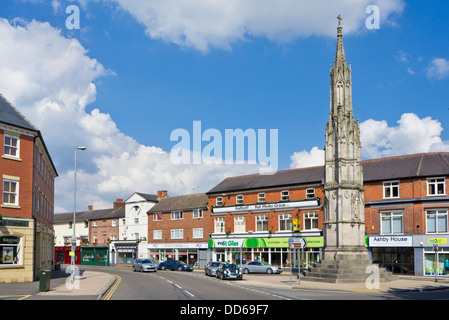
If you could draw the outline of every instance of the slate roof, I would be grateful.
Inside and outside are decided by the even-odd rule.
[[[151,208],[147,213],[149,214],[157,212],[169,212],[177,210],[186,210],[206,208],[208,207],[208,196],[204,193],[196,194],[186,195],[167,197],[160,199],[158,203]]]
[[[393,180],[403,178],[440,176],[449,175],[449,152],[441,153],[426,153],[393,157],[362,161],[364,177],[364,182],[384,180]],[[324,184],[324,166],[314,167],[279,171],[271,175],[262,175],[258,174],[226,178],[206,194],[214,194],[226,192],[252,190],[275,187],[284,187],[307,184]]]
[[[157,202],[158,200],[157,195],[141,193],[140,192],[136,192],[136,194],[137,194],[144,198],[145,200],[150,201]]]
[[[29,130],[38,132],[39,130],[19,112],[4,96],[0,94],[0,122],[18,127]]]
[[[125,218],[125,208],[121,207],[114,211],[113,208],[88,211],[76,212],[76,221],[87,220],[112,219],[117,218]],[[58,213],[54,215],[54,224],[58,223],[71,222],[73,221],[73,212],[71,213]]]

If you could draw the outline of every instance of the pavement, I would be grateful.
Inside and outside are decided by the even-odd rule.
[[[52,271],[49,291],[43,292],[39,292],[39,281],[28,283],[18,283],[0,284],[0,299],[23,299],[30,298],[42,300],[53,299],[57,297],[68,299],[85,299],[86,296],[90,299],[108,299],[108,290],[119,285],[120,278],[108,273],[89,270],[82,270],[79,275],[76,275],[74,284],[68,279],[69,275],[63,267],[62,270]],[[245,274],[242,281],[238,281],[239,285],[247,286],[266,287],[297,290],[313,290],[374,293],[413,292],[420,291],[441,290],[445,290],[449,289],[449,278],[439,278],[437,283],[433,277],[405,276],[399,276],[397,280],[390,282],[381,283],[368,289],[365,283],[355,284],[339,284],[308,281],[302,278],[298,281],[295,275],[291,277],[289,272],[284,272],[280,274],[267,275],[261,274]],[[194,272],[203,273],[203,270],[195,270]]]

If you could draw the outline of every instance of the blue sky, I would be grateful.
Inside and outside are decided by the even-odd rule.
[[[60,176],[56,183],[55,211],[71,210],[73,172],[73,150],[76,145],[87,145],[87,150],[79,155],[79,210],[92,201],[95,208],[108,207],[116,197],[126,199],[135,191],[150,193],[166,188],[170,195],[207,191],[227,176],[257,172],[257,167],[241,165],[208,166],[204,165],[176,166],[167,164],[168,154],[176,143],[170,140],[170,133],[179,127],[191,132],[193,121],[201,121],[203,130],[215,128],[224,134],[225,129],[278,129],[278,170],[320,164],[329,109],[329,67],[335,57],[337,14],[342,13],[345,50],[352,69],[354,114],[361,124],[364,159],[420,152],[449,151],[449,3],[445,1],[316,1],[314,5],[303,1],[281,0],[275,6],[273,1],[212,1],[58,0],[11,0],[0,3],[0,36],[9,40],[0,45],[0,70],[11,77],[0,82],[0,91],[42,131]],[[370,15],[365,12],[366,6],[376,4],[380,11],[380,29],[368,30],[364,22]],[[66,7],[76,5],[80,11],[80,29],[66,29]]]

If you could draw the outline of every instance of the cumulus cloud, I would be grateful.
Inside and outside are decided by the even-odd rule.
[[[438,120],[427,117],[421,119],[416,114],[410,113],[404,113],[397,122],[397,126],[389,126],[385,120],[377,120],[369,119],[360,124],[362,148],[362,159],[372,159],[384,157],[410,154],[428,152],[445,152],[449,151],[449,141],[442,140],[441,135],[443,128]],[[302,150],[304,151],[294,153],[291,157],[291,168],[299,168],[313,166],[324,165],[324,150],[321,150],[317,147],[313,147],[310,151]]]
[[[381,26],[394,23],[391,18],[394,14],[401,13],[404,7],[404,0],[337,0],[333,1],[323,0],[312,1],[298,0],[283,0],[279,1],[263,0],[162,0],[143,1],[139,0],[108,0],[119,4],[121,8],[128,12],[139,22],[144,26],[149,37],[206,52],[212,48],[229,49],[236,41],[247,41],[253,37],[264,37],[272,41],[281,42],[289,41],[296,38],[315,35],[335,36],[336,20],[337,15],[341,14],[344,18],[343,22],[346,34],[359,31],[365,28],[365,21],[368,17],[365,9],[370,5],[378,5],[380,13]]]
[[[427,69],[427,74],[428,78],[432,79],[441,80],[445,79],[449,77],[449,60],[447,60],[443,58],[434,58],[431,63]]]
[[[27,22],[20,20],[10,21],[0,18],[0,74],[0,92],[6,97],[35,125],[41,130],[52,157],[60,176],[57,180],[55,190],[55,212],[70,211],[73,207],[74,150],[76,146],[86,145],[87,150],[78,153],[77,190],[78,210],[86,209],[88,203],[93,203],[95,208],[110,207],[115,198],[126,198],[136,191],[154,194],[158,189],[167,189],[171,195],[206,191],[228,176],[258,172],[258,165],[175,165],[170,160],[170,154],[158,147],[142,145],[121,131],[109,114],[102,112],[98,107],[89,112],[85,108],[96,100],[96,90],[95,81],[102,77],[114,75],[112,71],[108,70],[98,61],[89,57],[85,48],[75,39],[68,39],[62,36],[60,31],[45,23],[35,21]]]

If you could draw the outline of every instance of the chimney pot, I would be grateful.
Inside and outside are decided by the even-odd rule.
[[[161,191],[157,191],[157,199],[159,200],[164,198],[167,197],[167,190],[159,190]]]

